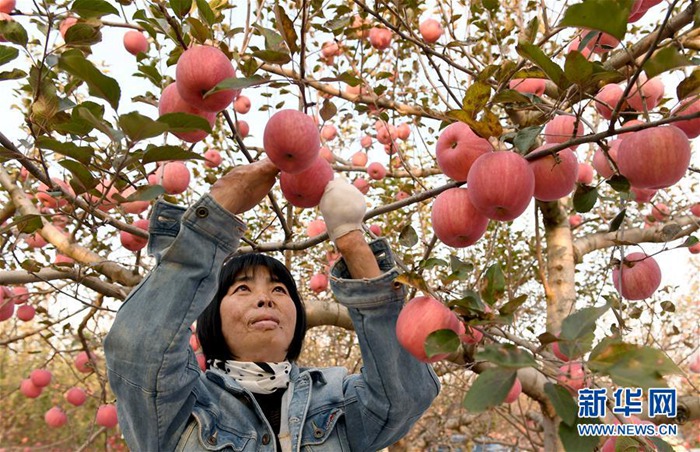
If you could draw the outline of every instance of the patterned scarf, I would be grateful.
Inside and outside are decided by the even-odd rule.
[[[209,360],[209,367],[213,370],[223,374],[227,374],[236,381],[243,387],[253,393],[262,394],[270,394],[279,389],[285,389],[289,386],[291,366],[290,361],[285,361],[277,363],[271,362],[244,362],[232,360],[223,361],[217,359]]]

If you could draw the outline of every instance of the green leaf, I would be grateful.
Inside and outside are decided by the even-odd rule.
[[[122,202],[145,201],[149,201],[157,198],[165,193],[165,191],[163,187],[159,185],[146,185],[137,188],[135,192],[134,192],[126,198],[123,198],[117,194],[113,196],[115,200]]]
[[[119,15],[119,11],[114,6],[103,0],[75,0],[70,10],[75,14],[83,18],[99,18],[103,16],[112,14]]]
[[[335,116],[337,112],[337,108],[333,102],[328,99],[324,99],[324,101],[319,113],[323,121],[328,121]]]
[[[347,15],[346,16],[336,17],[333,18],[324,23],[324,27],[328,30],[334,31],[339,30],[341,31],[346,28],[351,24],[352,20],[351,16]]]
[[[700,93],[700,69],[696,69],[687,77],[679,83],[676,89],[676,93],[679,100],[681,100],[696,94]]]
[[[8,42],[19,45],[26,48],[28,41],[28,36],[26,31],[22,25],[15,21],[0,21],[0,35]]]
[[[623,176],[618,174],[614,174],[610,179],[606,180],[606,183],[612,187],[615,191],[624,193],[629,192],[631,186],[628,180]]]
[[[493,13],[497,11],[499,4],[498,0],[482,0],[483,7]]]
[[[99,42],[103,39],[99,28],[80,22],[70,27],[65,34],[65,41],[67,46],[72,47],[90,46]]]
[[[211,28],[205,25],[199,20],[193,17],[190,17],[185,20],[190,26],[190,32],[195,39],[201,43],[205,43],[207,40],[212,38]]]
[[[254,76],[243,78],[228,78],[223,80],[204,94],[203,99],[217,92],[225,90],[239,90],[253,86],[260,85],[269,82],[269,78],[263,77],[259,75],[252,75]]]
[[[691,236],[688,237],[683,244],[678,247],[690,247],[700,242],[700,240],[696,237],[691,235]]]
[[[262,50],[258,51],[254,51],[253,54],[256,57],[268,63],[272,64],[276,64],[283,65],[291,61],[291,57],[289,53],[284,51]]]
[[[487,344],[484,349],[477,352],[475,356],[475,360],[485,360],[504,368],[511,369],[515,369],[529,367],[535,367],[537,364],[534,358],[530,352],[524,349],[517,347],[512,344]]]
[[[427,357],[430,358],[436,355],[443,354],[450,354],[455,352],[459,349],[461,342],[459,336],[452,329],[442,329],[430,333],[427,337],[424,344],[424,349]]]
[[[497,299],[501,297],[505,290],[505,277],[499,264],[493,264],[488,268],[483,277],[486,281],[485,287],[481,291],[481,297],[488,305],[493,305]]]
[[[19,232],[30,234],[43,227],[42,215],[36,214],[28,214],[26,215],[22,215],[14,219],[11,224],[7,225],[1,229],[2,233],[6,232],[12,227],[16,226]]]
[[[585,0],[584,2],[572,5],[567,8],[559,25],[563,27],[569,27],[584,28],[601,31],[609,34],[622,41],[626,33],[628,19],[632,4],[632,0]]]
[[[485,82],[481,81],[474,81],[468,88],[462,101],[462,109],[470,115],[470,116],[475,117],[477,113],[483,110],[489,101],[491,92],[491,86]]]
[[[469,289],[464,289],[462,298],[450,300],[447,304],[449,308],[456,308],[455,311],[458,314],[474,316],[485,312],[485,306],[481,301],[479,294]]]
[[[160,161],[173,160],[185,160],[198,159],[203,160],[204,158],[200,154],[183,149],[180,147],[168,145],[162,146],[155,146],[151,145],[148,148],[143,157],[142,162],[144,164]]]
[[[567,316],[562,322],[560,338],[567,340],[574,340],[582,338],[595,332],[596,324],[597,320],[606,312],[610,309],[610,305],[607,303],[600,307],[591,307],[583,308]]]
[[[294,25],[287,15],[283,7],[280,3],[276,2],[274,7],[276,22],[276,26],[282,35],[288,47],[292,53],[296,53],[300,51],[297,41],[298,37],[294,27]]]
[[[565,451],[570,452],[590,452],[594,451],[600,440],[598,436],[580,436],[578,432],[577,425],[582,424],[601,424],[600,419],[592,418],[581,419],[577,417],[573,425],[569,425],[565,422],[560,423],[558,433]]]
[[[667,442],[660,438],[656,437],[649,437],[645,439],[649,440],[655,447],[656,452],[673,452],[675,449],[668,444]]]
[[[511,89],[504,89],[494,95],[490,102],[496,104],[500,104],[523,103],[529,104],[532,102],[530,97],[515,90]]]
[[[338,79],[343,82],[353,87],[357,86],[362,83],[362,80],[355,75],[354,73],[348,71],[342,73],[338,75]]]
[[[615,217],[611,222],[609,227],[609,231],[607,232],[614,232],[618,230],[622,224],[626,215],[626,208],[623,208]]]
[[[0,65],[3,65],[15,59],[19,54],[19,50],[13,47],[4,46],[0,46]]]
[[[561,89],[567,89],[571,83],[567,78],[563,70],[555,63],[536,45],[524,42],[521,42],[515,47],[518,54],[527,59],[543,70],[550,80],[551,80]]]
[[[666,383],[663,378],[664,375],[681,373],[680,369],[661,351],[650,347],[608,340],[604,341],[591,352],[588,363],[589,369],[609,376],[616,385],[622,386],[641,387],[645,389],[653,387],[667,387]]]
[[[428,270],[430,270],[437,266],[444,267],[448,266],[449,264],[448,262],[442,259],[438,258],[431,257],[426,260],[421,262],[420,264],[421,268]]]
[[[478,135],[483,138],[496,137],[500,137],[503,131],[497,116],[492,112],[487,109],[483,111],[484,120],[479,120],[472,116],[470,113],[463,110],[453,110],[446,112],[447,116],[465,123]]]
[[[67,159],[61,159],[58,163],[69,171],[74,176],[71,180],[71,185],[75,187],[77,182],[81,190],[77,191],[76,194],[82,193],[95,187],[99,184],[99,180],[95,178],[85,166],[76,161]]]
[[[4,71],[0,72],[0,80],[15,80],[25,78],[27,77],[27,73],[19,69],[14,69],[10,71]]]
[[[689,60],[686,56],[682,55],[676,47],[672,46],[668,47],[665,47],[658,51],[648,60],[644,63],[643,68],[648,78],[651,78],[657,75],[679,67],[691,66],[696,65]]]
[[[74,76],[86,82],[88,86],[90,94],[108,101],[113,108],[117,109],[119,102],[121,93],[119,85],[117,81],[101,73],[91,62],[87,60],[79,50],[72,49],[63,53],[59,60],[59,67]]]
[[[199,15],[209,26],[213,26],[216,22],[216,17],[213,11],[209,5],[206,0],[196,0],[196,3]]]
[[[192,5],[192,0],[169,0],[170,7],[177,17],[181,19],[188,14],[191,9]]]
[[[497,368],[490,368],[481,373],[472,384],[462,403],[464,407],[473,412],[481,412],[498,405],[503,402],[514,383],[516,376],[516,371]]]
[[[528,22],[525,29],[524,38],[525,42],[533,43],[536,37],[539,26],[539,21],[537,15]]]
[[[154,137],[162,134],[169,130],[169,125],[165,123],[153,120],[152,119],[137,112],[133,112],[119,116],[119,124],[126,135],[132,142],[137,142],[141,140]]]
[[[544,392],[552,404],[557,414],[562,420],[566,424],[571,426],[575,423],[578,411],[576,402],[569,391],[564,387],[560,385],[547,382],[544,386]]]
[[[186,113],[168,113],[158,118],[158,122],[167,124],[170,132],[188,132],[198,130],[202,130],[211,133],[211,126],[207,120],[199,116]]]
[[[580,213],[585,213],[590,211],[595,206],[598,197],[597,188],[585,185],[578,185],[574,195],[573,201],[575,210]]]
[[[544,126],[530,126],[522,129],[518,131],[513,140],[513,143],[516,148],[523,153],[526,153],[531,150],[536,143],[536,140],[542,130]]]
[[[399,243],[403,246],[408,248],[412,247],[418,243],[418,236],[414,228],[409,224],[404,227],[401,231],[399,235]]]
[[[578,51],[572,51],[567,54],[564,68],[564,72],[568,80],[579,85],[583,85],[587,83],[594,71],[594,67],[592,63]]]
[[[499,308],[499,314],[504,315],[508,315],[512,314],[526,301],[528,297],[525,293],[521,295],[516,297],[510,300],[505,304]]]
[[[54,139],[44,136],[39,136],[34,144],[39,148],[52,150],[63,155],[74,159],[86,165],[90,164],[95,151],[90,146],[78,146],[72,142],[60,142]]]

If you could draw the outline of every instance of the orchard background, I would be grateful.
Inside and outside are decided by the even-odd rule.
[[[143,247],[147,233],[141,228],[156,197],[188,206],[231,167],[262,157],[266,123],[281,108],[308,114],[320,136],[320,156],[366,193],[368,234],[387,237],[406,272],[401,278],[413,296],[431,296],[439,301],[402,318],[410,332],[429,326],[442,329],[411,348],[416,355],[446,357],[434,364],[444,386],[438,400],[395,450],[434,450],[494,444],[526,450],[700,447],[700,324],[697,232],[700,219],[699,156],[690,148],[700,129],[700,71],[696,70],[700,16],[696,1],[645,0],[523,1],[286,2],[43,0],[0,1],[0,88],[4,104],[0,126],[2,257],[0,313],[0,447],[60,450],[126,449],[110,411],[115,400],[106,380],[101,343],[121,302],[153,264]],[[325,276],[335,256],[312,196],[325,182],[318,171],[303,176],[301,206],[278,184],[265,202],[244,216],[250,228],[242,247],[271,252],[292,268],[307,305],[310,329],[301,365],[341,365],[357,372],[362,364],[347,312],[333,300]],[[679,417],[652,421],[680,423],[679,438],[630,438],[613,441],[576,436],[577,410],[570,391],[583,384],[590,387],[667,386],[679,389]],[[165,105],[161,93],[175,79],[178,60],[186,49],[204,45],[217,47],[236,70],[200,89],[209,96],[241,89],[236,103],[210,114]],[[462,152],[525,156],[528,169],[549,161],[537,177],[500,166],[468,184],[465,163],[446,156],[454,146]],[[487,200],[509,185],[517,187],[505,200],[526,199],[512,221],[487,220],[472,200],[478,190]],[[632,265],[623,264],[622,297],[612,280],[624,256],[634,252],[646,253]],[[648,271],[626,287],[624,278],[636,269]],[[560,182],[539,182],[563,168]],[[437,143],[449,123],[455,136]],[[443,192],[463,195],[460,200],[435,198]],[[563,378],[562,365],[583,373]],[[268,132],[281,138],[293,131],[282,128]],[[208,78],[207,60],[199,60],[200,73]],[[598,422],[632,422],[609,415]],[[609,164],[625,152],[628,164]],[[507,393],[519,384],[523,394]],[[646,267],[654,259],[660,270]]]

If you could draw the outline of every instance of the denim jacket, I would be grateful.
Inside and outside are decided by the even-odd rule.
[[[190,326],[215,295],[219,270],[225,257],[236,250],[246,226],[206,194],[188,210],[162,201],[156,204],[151,215],[148,251],[156,258],[156,265],[124,302],[104,343],[109,382],[116,396],[120,426],[130,448],[135,451],[193,450],[276,451],[275,435],[252,394],[228,377],[212,371],[201,372],[189,343]],[[331,273],[331,287],[338,301],[348,307],[358,337],[363,359],[363,368],[359,374],[349,375],[345,368],[300,368],[293,363],[287,419],[292,451],[371,451],[383,448],[403,437],[429,406],[439,391],[439,383],[431,367],[416,360],[399,345],[395,335],[395,324],[405,296],[405,289],[394,280],[398,273],[386,240],[370,243],[383,274],[373,279],[352,280],[343,259],[335,264]]]

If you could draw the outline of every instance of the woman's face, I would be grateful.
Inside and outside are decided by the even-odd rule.
[[[266,267],[259,266],[243,270],[237,275],[220,305],[220,311],[223,335],[230,351],[239,361],[262,362],[284,362],[295,331],[296,319],[296,308],[285,285],[275,279]]]

